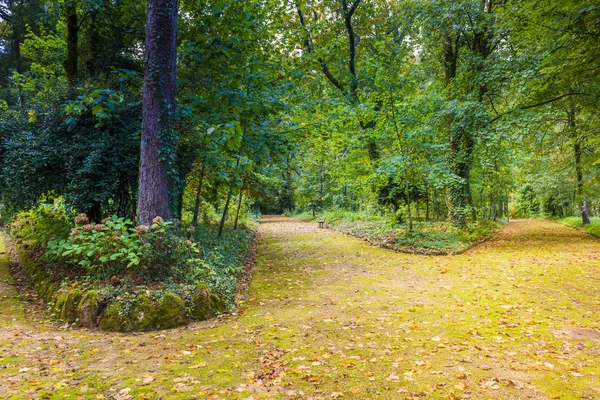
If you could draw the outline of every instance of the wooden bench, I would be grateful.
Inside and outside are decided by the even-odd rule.
[[[319,228],[324,228],[324,224],[326,220],[326,218],[324,215],[319,222]]]

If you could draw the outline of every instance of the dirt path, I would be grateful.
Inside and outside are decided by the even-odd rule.
[[[514,221],[492,240],[460,256],[432,257],[401,254],[371,247],[350,237],[281,217],[266,217],[261,225],[262,240],[248,300],[241,314],[180,329],[143,334],[127,335],[54,328],[38,323],[27,329],[3,317],[0,332],[0,398],[117,398],[245,398],[444,399],[547,399],[600,399],[600,242],[577,231],[545,220]],[[2,315],[19,311],[2,304]]]

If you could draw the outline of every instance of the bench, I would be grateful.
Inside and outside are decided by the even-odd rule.
[[[324,215],[319,222],[319,228],[324,228],[324,224],[326,220],[326,218]]]

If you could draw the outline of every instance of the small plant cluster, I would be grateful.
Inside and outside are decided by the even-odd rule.
[[[129,269],[142,269],[153,277],[169,275],[174,270],[188,270],[190,266],[200,264],[198,259],[199,249],[193,241],[183,238],[176,233],[172,222],[163,220],[160,216],[155,217],[151,226],[143,225],[134,226],[133,222],[129,219],[120,218],[115,216],[103,219],[100,223],[95,224],[84,214],[79,214],[74,219],[75,227],[71,231],[69,237],[65,239],[57,239],[49,241],[47,248],[46,257],[55,261],[79,265],[91,273],[99,273],[101,277],[113,276]]]

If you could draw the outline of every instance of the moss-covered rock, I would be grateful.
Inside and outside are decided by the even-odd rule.
[[[135,298],[129,308],[121,301],[114,302],[108,307],[101,319],[99,326],[102,330],[124,332],[143,331],[147,331],[155,329],[159,327],[155,320],[157,310],[153,302],[146,297],[140,295]]]
[[[123,304],[120,302],[114,302],[107,308],[100,321],[99,327],[103,330],[110,331],[114,331],[121,332],[125,330],[127,319],[123,314],[122,316]]]
[[[41,297],[47,302],[51,302],[55,294],[56,288],[56,284],[53,282],[49,282],[47,286],[43,296]]]
[[[180,297],[172,293],[168,293],[159,299],[158,306],[156,310],[155,317],[156,326],[161,329],[170,328],[186,324],[187,320],[185,314],[185,303]]]
[[[63,321],[71,323],[75,321],[77,317],[77,310],[78,304],[82,297],[82,293],[80,289],[61,288],[56,294],[53,311],[56,318]]]
[[[193,298],[192,313],[193,318],[197,320],[206,320],[226,311],[226,306],[223,300],[222,300],[215,294],[211,292],[209,287],[204,283],[200,283],[196,286]]]
[[[100,304],[98,300],[98,293],[94,290],[88,290],[83,296],[81,300],[77,309],[77,315],[79,319],[80,325],[86,327],[91,328],[96,326],[100,310]]]
[[[221,314],[227,311],[227,306],[225,302],[220,297],[213,293],[212,292],[210,299],[211,306],[215,313],[216,314]]]
[[[154,304],[146,297],[141,295],[136,297],[133,307],[128,318],[129,328],[130,331],[148,331],[156,328],[155,316],[156,312]]]

